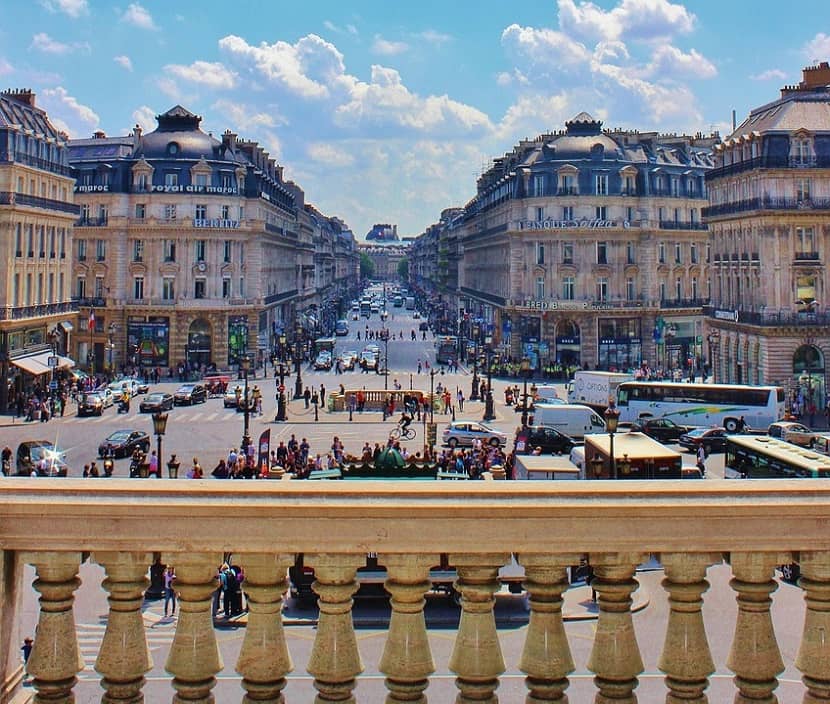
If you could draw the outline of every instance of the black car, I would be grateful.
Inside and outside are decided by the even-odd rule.
[[[101,444],[98,451],[99,457],[106,457],[111,450],[115,457],[129,457],[137,447],[146,454],[149,450],[150,446],[150,439],[147,433],[142,431],[125,429],[116,431],[106,438]]]
[[[172,410],[173,406],[173,397],[170,393],[155,392],[146,396],[141,402],[139,408],[140,412],[144,413],[151,412],[156,412],[168,410]]]
[[[174,405],[192,405],[198,403],[204,403],[207,399],[207,391],[204,385],[197,383],[187,383],[180,386],[176,391],[174,395]]]
[[[666,418],[651,418],[649,419],[642,419],[632,424],[631,430],[635,432],[640,432],[662,443],[673,443],[678,441],[680,437],[690,431],[690,428],[678,425],[671,420]]]
[[[541,448],[542,454],[569,454],[576,443],[572,438],[564,434],[555,428],[548,426],[540,425],[522,428],[518,431],[515,440],[515,450],[517,454],[530,454],[537,448]]]
[[[419,325],[419,331],[427,331],[429,328],[428,322],[426,321],[422,321]]]
[[[716,452],[725,452],[727,432],[724,428],[699,428],[690,431],[680,437],[678,444],[682,447],[687,449],[693,452],[697,452],[698,448],[702,446],[704,448],[706,455]]]

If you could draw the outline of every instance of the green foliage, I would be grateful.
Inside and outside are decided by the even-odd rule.
[[[365,252],[360,252],[360,274],[362,279],[373,278],[375,271],[375,266],[373,262]]]
[[[399,278],[407,282],[409,278],[409,263],[407,258],[404,258],[399,261],[397,268],[397,271]]]

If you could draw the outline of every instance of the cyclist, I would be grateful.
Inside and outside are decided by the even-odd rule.
[[[406,408],[403,409],[398,425],[401,435],[405,435],[409,426],[412,421],[412,417]]]

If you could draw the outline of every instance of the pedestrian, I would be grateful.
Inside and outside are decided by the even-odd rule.
[[[706,469],[705,464],[706,454],[706,450],[702,444],[698,447],[697,454],[697,466],[701,473],[702,477],[705,477]]]
[[[320,388],[319,395],[320,403],[324,403],[325,401],[326,395],[326,391],[325,387],[323,383],[320,384]]]
[[[168,608],[171,607],[170,615],[175,616],[176,604],[176,596],[174,584],[176,577],[173,566],[167,564],[164,575],[164,617],[168,617]]]
[[[420,359],[418,359],[417,366],[417,373],[420,374],[421,374],[422,370],[422,363]]]
[[[220,569],[219,575],[220,587],[223,599],[223,609],[225,619],[229,619],[231,615],[232,609],[233,591],[236,581],[236,577],[227,563],[223,563]]]
[[[23,645],[21,648],[24,666],[25,667],[28,662],[31,652],[33,648],[33,639],[29,637],[24,639]]]
[[[308,409],[310,404],[311,397],[311,393],[309,387],[305,387],[303,394],[304,403],[305,405],[305,409]]]
[[[464,400],[464,396],[463,392],[459,387],[457,390],[457,403],[459,408],[459,412],[463,412]]]

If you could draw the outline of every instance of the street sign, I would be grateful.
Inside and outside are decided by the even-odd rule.
[[[284,393],[285,391],[285,386],[282,384],[280,384],[278,388],[278,390],[280,393]]]
[[[59,359],[57,356],[52,355],[47,358],[47,365],[51,368],[55,369],[58,365]]]
[[[57,389],[58,387],[58,382],[55,380],[53,380],[49,382],[49,388],[53,390]]]

